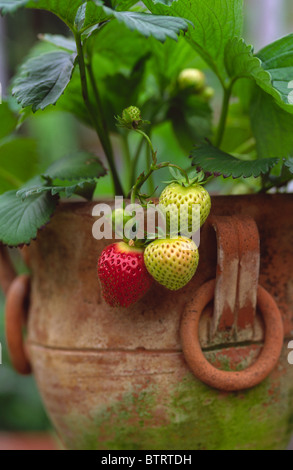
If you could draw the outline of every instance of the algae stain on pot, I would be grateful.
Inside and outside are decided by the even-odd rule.
[[[123,395],[118,402],[93,414],[90,419],[83,417],[68,417],[68,424],[78,426],[80,432],[74,433],[78,438],[66,443],[70,449],[101,450],[233,450],[241,449],[262,450],[270,450],[286,448],[292,431],[288,418],[287,405],[293,407],[291,394],[281,382],[278,387],[268,379],[261,385],[244,393],[223,393],[212,389],[194,379],[193,375],[189,374],[163,397],[159,389],[151,385],[141,390],[139,386],[133,391]],[[280,400],[280,394],[286,395],[285,400],[286,405],[284,410],[284,400]],[[91,430],[85,434],[85,429]]]
[[[180,385],[181,391],[177,392],[176,409],[180,410],[185,409],[183,433],[186,432],[186,436],[192,436],[187,448],[198,442],[198,449],[221,450],[248,449],[263,450],[286,447],[290,434],[281,430],[286,429],[286,420],[280,406],[277,389],[273,390],[269,379],[259,386],[244,393],[240,392],[226,394],[213,390],[198,382],[192,386],[192,378],[187,378]],[[193,388],[193,393],[186,393]]]

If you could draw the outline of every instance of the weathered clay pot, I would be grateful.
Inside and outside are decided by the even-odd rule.
[[[293,330],[293,195],[260,195],[254,196],[213,198],[212,216],[240,216],[244,222],[247,215],[255,219],[260,235],[260,285],[267,289],[278,305],[284,322],[285,338],[282,354],[277,365],[266,379],[244,391],[221,391],[204,383],[194,376],[182,350],[181,325],[187,302],[190,309],[200,287],[217,276],[217,240],[210,223],[205,224],[201,238],[199,270],[191,282],[183,290],[173,293],[157,285],[139,302],[129,309],[115,309],[108,307],[102,299],[96,272],[97,259],[106,243],[92,238],[92,203],[62,203],[53,219],[26,251],[32,274],[30,303],[28,318],[27,353],[46,408],[55,427],[67,449],[155,449],[159,450],[214,449],[282,449],[287,446],[293,427],[293,366],[288,363],[288,346]],[[201,320],[199,337],[206,357],[215,367],[229,371],[245,369],[255,361],[261,350],[266,333],[260,313],[253,329],[251,325],[240,326],[238,332],[231,334],[231,325],[223,325],[215,335],[211,335],[210,325],[214,306],[210,304]],[[229,232],[224,242],[228,247],[231,242]],[[227,294],[223,289],[224,302]]]

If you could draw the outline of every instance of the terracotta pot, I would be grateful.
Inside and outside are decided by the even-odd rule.
[[[155,449],[159,450],[224,449],[282,449],[287,446],[293,426],[293,366],[288,363],[288,346],[293,330],[293,195],[260,195],[240,197],[214,197],[211,218],[202,231],[199,269],[192,281],[183,290],[173,293],[156,284],[140,302],[128,309],[111,309],[102,299],[96,272],[97,259],[107,242],[92,238],[92,203],[65,203],[60,205],[55,216],[25,252],[32,272],[31,294],[28,316],[26,349],[20,352],[21,359],[26,351],[46,408],[57,431],[68,449]],[[268,335],[274,335],[275,326],[266,323],[265,312],[269,303],[263,302],[255,320],[251,307],[256,300],[258,267],[257,260],[258,247],[251,218],[255,219],[260,235],[260,285],[267,290],[272,299],[272,310],[276,309],[275,300],[282,315],[285,337],[280,358],[277,344],[284,337],[279,325],[279,336],[273,337],[261,359],[261,366],[269,368],[261,377],[255,369],[245,390],[233,391],[233,385],[243,370],[255,362]],[[192,369],[197,373],[197,357],[192,358],[193,336],[193,316],[199,307],[192,307],[204,293],[197,291],[202,285],[207,294],[206,303],[210,303],[199,321],[199,338],[205,356],[215,369],[228,371],[228,386],[211,382],[213,386],[203,383],[204,375],[194,376]],[[245,297],[248,303],[239,304],[236,322],[228,301],[233,296],[232,287],[236,273],[238,285],[246,286]],[[232,233],[228,226],[232,219],[217,219],[217,215],[228,217],[238,215],[238,234],[244,254],[237,260]],[[216,322],[211,301],[216,284],[216,302]],[[235,295],[238,303],[244,291],[244,286]],[[207,383],[213,379],[213,372],[207,372]],[[28,364],[22,364],[23,372],[28,372]],[[11,303],[17,296],[10,294]],[[260,384],[254,386],[254,376]]]

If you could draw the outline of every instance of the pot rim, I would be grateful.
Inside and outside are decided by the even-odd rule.
[[[255,202],[271,200],[273,204],[273,201],[281,199],[291,201],[293,202],[293,193],[282,193],[270,194],[265,193],[261,194],[257,194],[235,195],[215,195],[211,194],[211,199],[224,200],[231,199],[240,201],[247,201],[247,203],[255,203]],[[90,201],[87,201],[80,198],[72,199],[60,199],[57,208],[61,206],[67,208],[72,206],[81,208],[85,206],[89,207],[93,206],[98,203],[108,203],[112,204],[117,196],[96,198]],[[151,198],[150,200],[154,202],[158,202],[158,198]],[[124,201],[130,203],[130,198],[124,198]]]

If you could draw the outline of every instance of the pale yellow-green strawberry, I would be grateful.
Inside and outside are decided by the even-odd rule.
[[[189,69],[185,69],[179,74],[178,81],[179,88],[182,90],[190,89],[197,93],[201,91],[204,88],[206,79],[205,75],[201,70],[192,68],[187,68]]]
[[[199,259],[199,255],[198,250],[194,242],[190,239],[182,237],[171,239],[158,239],[149,244],[145,250],[144,255],[145,266],[153,278],[160,284],[166,287],[167,289],[176,291],[185,286],[192,278],[197,270]]]
[[[165,209],[170,208],[166,213],[166,217],[169,228],[173,218],[175,221],[175,225],[178,229],[178,233],[183,233],[187,236],[186,227],[192,233],[200,228],[205,222],[211,210],[211,199],[209,193],[201,184],[195,183],[186,186],[178,182],[173,182],[166,187],[161,194],[159,200],[160,205]],[[198,210],[193,210],[193,206],[198,208]],[[174,228],[171,233],[174,234]]]

